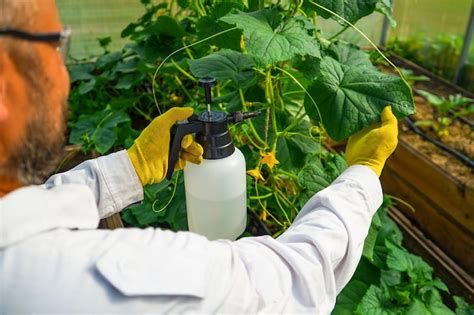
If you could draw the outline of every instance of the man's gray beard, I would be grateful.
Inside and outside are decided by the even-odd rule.
[[[65,127],[65,119],[61,120],[61,130],[58,132],[52,132],[51,129],[52,122],[50,116],[45,110],[39,112],[32,118],[27,127],[26,136],[19,149],[10,156],[10,169],[16,170],[17,179],[26,185],[33,184],[42,184],[55,170],[59,162],[62,158],[65,141],[64,131]],[[65,118],[66,105],[62,106],[63,118]],[[45,105],[38,108],[47,108]]]
[[[26,138],[21,149],[18,168],[18,179],[26,184],[42,184],[55,170],[63,156],[65,140],[63,131],[53,136],[49,131],[47,117],[43,119],[34,119],[29,126],[26,134]],[[41,116],[47,116],[47,113],[41,113]]]

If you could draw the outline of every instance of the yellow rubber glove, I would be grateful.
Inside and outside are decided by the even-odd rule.
[[[193,114],[193,108],[181,108],[175,107],[156,118],[147,126],[135,141],[131,148],[127,150],[129,157],[142,184],[143,185],[158,183],[165,178],[168,166],[170,139],[170,128],[178,121],[186,119]],[[203,147],[194,141],[191,135],[187,135],[182,139],[180,156],[179,160],[174,167],[177,169],[183,169],[187,161],[197,164],[202,162]]]
[[[388,106],[381,112],[381,122],[363,130],[354,135],[349,138],[346,148],[346,158],[349,165],[365,165],[369,167],[379,176],[380,176],[386,160],[394,151],[398,143],[398,124],[397,119],[392,112],[390,106]]]

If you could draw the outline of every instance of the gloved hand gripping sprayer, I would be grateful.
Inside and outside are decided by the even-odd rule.
[[[174,170],[173,166],[178,161],[182,138],[188,134],[196,134],[195,139],[204,149],[203,157],[204,159],[201,165],[187,164],[184,170],[184,176],[188,222],[189,230],[205,236],[210,240],[219,239],[229,239],[234,240],[245,230],[246,222],[246,206],[247,202],[246,189],[246,166],[244,157],[240,150],[234,146],[228,129],[228,123],[237,123],[245,119],[258,116],[261,112],[236,112],[232,114],[227,114],[221,111],[211,111],[211,87],[215,85],[217,80],[207,77],[199,80],[199,85],[204,88],[207,107],[207,111],[190,117],[186,120],[176,123],[171,130],[170,153],[168,164],[167,179],[171,179]]]

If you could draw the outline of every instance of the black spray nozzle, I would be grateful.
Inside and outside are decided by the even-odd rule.
[[[253,118],[261,115],[261,112],[259,111],[243,112],[239,111],[228,115],[228,121],[231,123],[237,123],[242,121],[245,119]]]
[[[216,78],[205,77],[199,80],[199,85],[205,88],[206,103],[208,104],[208,111],[197,115],[193,115],[186,120],[178,122],[172,127],[171,132],[170,147],[167,173],[166,177],[169,181],[173,174],[175,165],[179,158],[179,154],[182,140],[187,134],[196,134],[195,141],[199,143],[204,149],[203,157],[206,159],[221,159],[231,155],[235,150],[231,137],[228,130],[228,123],[238,123],[245,119],[252,118],[260,115],[260,111],[246,112],[236,112],[228,115],[221,111],[210,111],[209,106],[211,99],[211,87],[217,84]]]
[[[211,87],[215,86],[217,84],[217,80],[215,78],[209,77],[203,77],[205,78],[201,78],[198,82],[199,86],[203,87],[205,92],[205,96],[206,104],[211,104],[212,99],[211,96]]]

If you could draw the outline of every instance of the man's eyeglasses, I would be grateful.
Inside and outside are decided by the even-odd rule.
[[[66,63],[70,44],[70,38],[72,32],[70,28],[66,27],[62,32],[53,32],[35,33],[31,33],[19,30],[13,29],[4,28],[0,28],[0,36],[7,36],[28,41],[35,42],[60,43],[57,48],[61,55],[63,59],[64,63]]]

